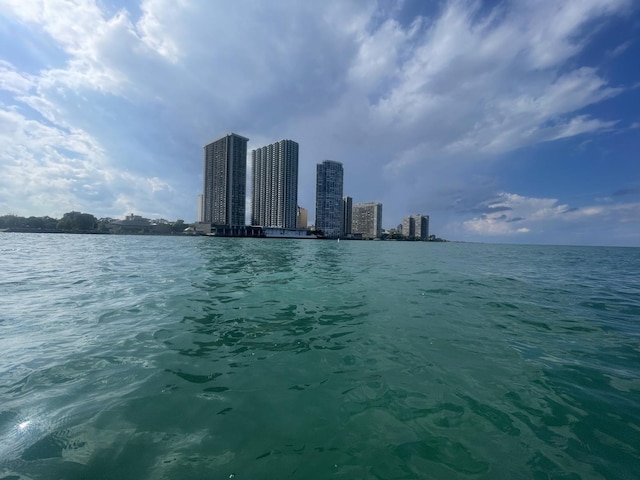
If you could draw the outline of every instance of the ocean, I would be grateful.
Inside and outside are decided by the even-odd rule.
[[[640,479],[640,248],[624,248],[437,243],[1,233],[0,246],[0,480],[45,479],[553,479]]]

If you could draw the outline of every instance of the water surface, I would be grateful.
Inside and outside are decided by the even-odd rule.
[[[368,242],[121,236],[6,234],[0,235],[0,479],[98,478],[139,479],[229,478],[374,479],[636,479],[640,472],[640,248],[521,246],[441,243]]]

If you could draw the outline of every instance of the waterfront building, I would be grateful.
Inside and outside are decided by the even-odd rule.
[[[297,219],[296,228],[301,229],[307,229],[308,221],[308,210],[302,207],[298,206],[297,211]]]
[[[425,241],[429,240],[429,216],[418,214],[408,216],[403,219],[402,232],[405,237]]]
[[[408,238],[412,238],[415,237],[415,219],[412,215],[404,217],[402,225],[402,235]]]
[[[370,202],[366,203],[353,205],[352,214],[352,235],[361,235],[363,239],[369,239],[380,238],[382,234],[382,204],[377,202]]]
[[[429,237],[429,215],[423,215],[417,214],[419,215],[415,215],[415,237],[423,241],[428,241]]]
[[[204,195],[200,194],[199,196],[198,194],[197,216],[197,220],[195,221],[199,222],[197,223],[204,222]]]
[[[346,237],[351,235],[352,229],[352,210],[353,206],[352,202],[352,198],[348,196],[344,196],[343,199],[342,227],[342,235]]]
[[[250,227],[253,228],[260,228],[262,232],[263,237],[268,238],[279,238],[302,239],[315,239],[318,237],[306,229],[295,229],[275,227]]]
[[[246,171],[247,149],[248,139],[234,133],[230,133],[209,144],[204,147],[204,179],[202,209],[202,219],[204,223],[223,226],[245,226]]]
[[[324,233],[327,238],[339,238],[342,233],[342,227],[343,205],[342,199],[343,195],[343,168],[342,163],[330,160],[325,160],[317,166],[316,191],[316,209],[315,228]]]
[[[251,152],[252,160],[252,201],[251,224],[268,227],[290,228],[295,229],[297,225],[298,209],[298,159],[299,145],[293,140],[282,140],[273,144],[256,149]]]

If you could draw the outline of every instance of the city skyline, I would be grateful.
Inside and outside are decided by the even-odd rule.
[[[287,137],[300,143],[298,203],[312,211],[315,200],[315,165],[327,157],[344,163],[344,190],[356,203],[375,199],[384,205],[383,227],[392,228],[413,211],[431,215],[430,228],[444,238],[466,241],[640,246],[640,179],[640,118],[635,106],[640,104],[640,5],[632,0],[566,1],[463,0],[384,2],[253,2],[242,3],[91,0],[0,1],[0,214],[61,216],[66,211],[87,211],[101,217],[121,217],[133,212],[148,218],[179,218],[195,221],[194,197],[203,185],[201,149],[212,133],[238,132],[251,139],[250,147],[268,145]],[[240,30],[262,35],[238,35]]]
[[[251,150],[251,197],[248,201],[242,195],[247,186],[246,165],[242,166],[242,156],[246,155],[249,139],[235,133],[229,133],[204,146],[203,193],[198,195],[197,222],[209,224],[208,232],[213,225],[237,227],[251,226],[274,227],[285,229],[307,229],[307,209],[297,204],[298,166],[299,143],[287,139]],[[354,205],[351,196],[343,196],[344,172],[342,163],[334,160],[325,160],[316,165],[316,197],[314,230],[322,231],[326,238],[348,238],[353,233],[365,239],[380,238],[382,233],[382,203],[372,202]],[[239,213],[247,204],[251,204],[251,218],[241,223]],[[426,234],[418,237],[424,240],[428,238],[428,216],[426,216]],[[417,215],[419,221],[425,216]]]

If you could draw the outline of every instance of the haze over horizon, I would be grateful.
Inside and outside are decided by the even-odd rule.
[[[430,214],[430,232],[444,238],[463,241],[640,246],[640,10],[634,0],[500,1],[338,1],[316,2],[243,0],[236,2],[181,0],[0,0],[0,214],[61,216],[71,210],[118,218],[133,213],[151,218],[195,220],[202,183],[203,145],[232,131],[249,138],[248,151],[286,138],[300,143],[298,203],[314,217],[316,165],[326,159],[344,163],[344,191],[355,203],[382,202],[384,228],[396,227],[407,214]]]

